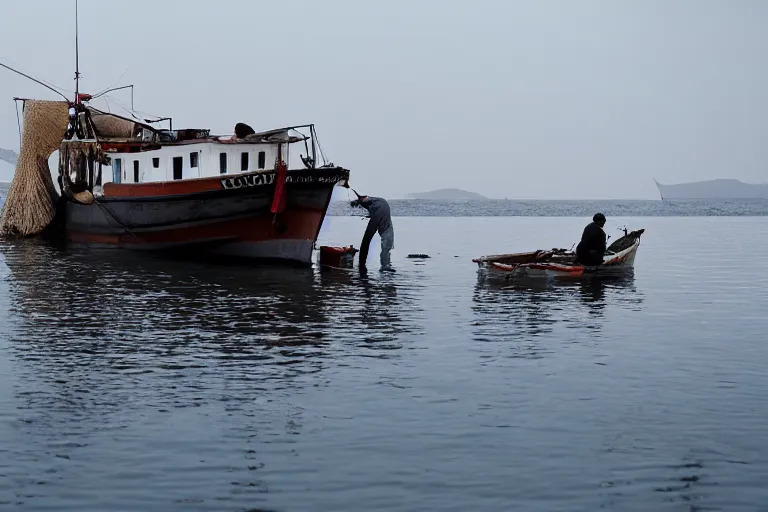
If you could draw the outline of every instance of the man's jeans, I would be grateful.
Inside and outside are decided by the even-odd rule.
[[[382,268],[386,268],[390,267],[390,252],[394,247],[394,232],[393,228],[390,228],[380,235],[381,239],[381,251],[380,260]]]

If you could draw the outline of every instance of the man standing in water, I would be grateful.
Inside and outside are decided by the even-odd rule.
[[[593,222],[586,226],[583,232],[581,240],[576,249],[576,261],[580,264],[590,266],[602,265],[606,247],[607,237],[603,228],[606,222],[605,216],[601,213],[596,213],[593,218]]]
[[[358,198],[350,203],[352,207],[364,207],[369,213],[369,221],[361,244],[360,253],[359,266],[361,270],[365,270],[367,257],[370,243],[377,230],[381,239],[381,252],[380,259],[382,270],[391,270],[390,259],[390,252],[394,247],[394,232],[392,224],[389,205],[385,199],[376,197],[365,196],[361,196],[355,192]]]

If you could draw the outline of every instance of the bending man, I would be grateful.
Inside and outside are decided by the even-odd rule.
[[[351,206],[355,207],[359,206],[365,208],[369,213],[369,221],[361,244],[359,265],[361,269],[365,269],[369,246],[374,235],[378,230],[381,240],[381,252],[380,259],[382,268],[386,269],[390,269],[390,252],[394,247],[394,232],[391,219],[390,208],[386,200],[382,198],[358,195],[358,199],[351,202]]]
[[[581,240],[577,246],[576,251],[576,259],[579,264],[590,266],[595,266],[603,264],[603,259],[606,249],[607,238],[603,228],[607,218],[601,213],[596,213],[593,218],[593,222],[586,226],[583,232]]]

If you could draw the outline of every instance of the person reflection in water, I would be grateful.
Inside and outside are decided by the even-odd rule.
[[[389,205],[385,199],[376,197],[366,196],[361,196],[355,192],[358,198],[349,204],[353,207],[361,207],[366,209],[369,213],[369,220],[361,245],[359,259],[359,266],[361,271],[365,271],[370,242],[377,230],[381,239],[381,248],[380,261],[382,270],[392,271],[390,260],[390,252],[394,247],[394,234]]]
[[[601,213],[596,213],[593,218],[593,222],[586,226],[583,232],[581,240],[576,249],[576,261],[580,264],[590,266],[596,266],[603,264],[603,257],[606,251],[606,245],[607,239],[606,234],[603,228],[606,222],[605,216]]]

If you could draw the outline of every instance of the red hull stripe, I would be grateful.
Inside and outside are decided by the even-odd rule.
[[[219,177],[209,177],[209,178],[182,180],[168,182],[127,184],[106,183],[103,188],[105,197],[136,197],[159,196],[190,194],[220,190],[223,188]]]
[[[274,186],[276,171],[260,171],[236,175],[223,175],[210,177],[160,182],[138,183],[115,183],[111,182],[104,184],[103,189],[105,198],[144,198],[183,195],[188,195],[225,190],[267,186]],[[349,171],[339,168],[303,170],[287,171],[288,181],[292,183],[319,186],[333,186],[341,180],[348,179]]]

